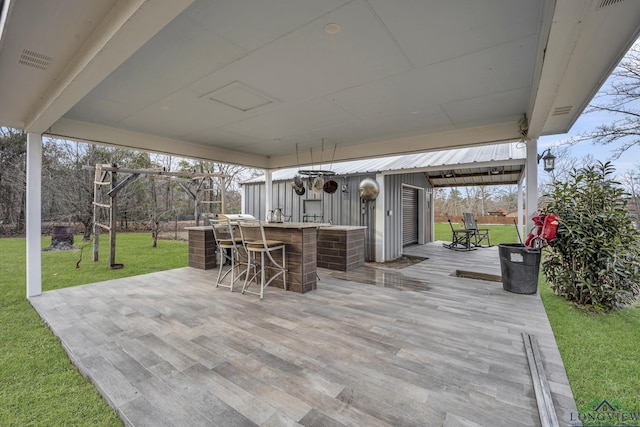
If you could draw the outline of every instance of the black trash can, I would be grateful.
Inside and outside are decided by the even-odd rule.
[[[527,248],[523,244],[515,243],[509,243],[507,244],[499,244],[499,253],[500,259],[503,289],[510,292],[522,294],[535,294],[537,291],[537,286],[541,256],[541,248]]]

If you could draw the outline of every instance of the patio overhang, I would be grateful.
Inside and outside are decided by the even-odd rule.
[[[488,4],[481,2],[406,2],[390,4],[379,0],[339,0],[282,2],[178,0],[131,1],[99,0],[6,0],[2,2],[0,53],[0,125],[20,128],[33,133],[271,169],[311,163],[310,149],[319,150],[321,140],[336,146],[335,161],[501,142],[567,132],[639,33],[640,3],[632,1],[513,0]]]

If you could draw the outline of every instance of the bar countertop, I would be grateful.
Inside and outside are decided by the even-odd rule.
[[[266,228],[276,228],[293,229],[316,228],[330,226],[330,223],[322,223],[300,222],[290,222],[276,223],[262,222],[263,226]]]

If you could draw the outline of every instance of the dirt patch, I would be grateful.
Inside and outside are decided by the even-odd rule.
[[[370,262],[365,264],[375,267],[384,267],[389,268],[400,269],[414,265],[428,259],[427,257],[423,257],[408,255],[402,255],[402,256],[394,260],[389,261],[381,263],[375,262]]]

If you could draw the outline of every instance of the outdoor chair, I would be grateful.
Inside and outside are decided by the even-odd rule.
[[[473,230],[474,246],[478,247],[482,246],[482,241],[485,240],[487,241],[487,247],[491,247],[489,232],[489,228],[484,228],[482,229],[478,228],[477,221],[472,213],[464,213],[463,218],[464,228],[469,230]]]
[[[242,294],[248,293],[258,295],[263,299],[264,293],[264,289],[272,283],[277,277],[282,276],[284,290],[287,290],[286,280],[285,255],[285,243],[280,241],[270,240],[266,239],[264,228],[261,222],[257,221],[240,221],[238,225],[241,233],[243,246],[248,256],[248,260],[244,285],[242,290]],[[250,291],[249,288],[254,280],[255,280],[259,287],[259,292]],[[272,255],[278,252],[281,252],[281,262],[275,259]],[[267,272],[269,272],[269,276],[267,279]]]
[[[236,237],[233,226],[228,219],[223,220],[214,220],[209,222],[212,226],[217,249],[219,253],[219,267],[218,276],[216,282],[216,287],[222,286],[227,287],[232,291],[237,280],[246,273],[246,269],[241,272],[241,267],[247,264],[248,259],[243,247],[241,237]],[[229,284],[224,284],[223,281],[230,273],[230,280]],[[230,264],[230,268],[223,274],[224,265]]]
[[[468,251],[476,249],[471,247],[471,240],[474,234],[474,230],[464,229],[455,229],[449,217],[448,222],[451,228],[452,234],[452,242],[448,244],[444,243],[443,242],[443,246],[449,249],[456,250],[466,250]]]

